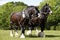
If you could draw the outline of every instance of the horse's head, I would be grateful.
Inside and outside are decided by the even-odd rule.
[[[46,3],[43,7],[41,11],[42,12],[46,14],[51,14],[52,12],[50,7],[49,4]]]
[[[40,11],[40,13],[38,13],[38,17],[42,17],[44,14],[45,18],[47,15],[52,13],[51,9],[49,5],[49,4],[46,3],[42,8]]]

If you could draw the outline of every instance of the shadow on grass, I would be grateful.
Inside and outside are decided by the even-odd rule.
[[[31,35],[31,36],[26,35],[26,37],[33,38],[39,38],[39,37],[35,35]]]
[[[45,35],[45,37],[60,37],[60,35]]]
[[[60,35],[45,35],[45,37],[51,38],[56,37],[60,37]],[[39,38],[39,37],[35,35],[27,36],[26,34],[26,37],[35,38]]]

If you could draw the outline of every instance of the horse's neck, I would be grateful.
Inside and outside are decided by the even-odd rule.
[[[48,14],[44,12],[40,12],[41,15],[43,15],[47,16]]]

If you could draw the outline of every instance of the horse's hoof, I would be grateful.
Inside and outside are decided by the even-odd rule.
[[[31,35],[31,30],[29,30],[28,32],[27,30],[27,35]]]
[[[9,35],[12,37],[13,37],[13,35]]]
[[[24,34],[23,34],[19,37],[21,38],[25,38]]]
[[[36,30],[36,31],[35,35],[38,36],[38,33],[41,31]]]
[[[44,32],[39,32],[38,35],[40,37],[45,37]]]
[[[10,36],[13,37],[13,34],[10,33]]]
[[[18,37],[18,33],[16,31],[15,33],[15,37]]]
[[[10,36],[13,37],[13,33],[11,32],[10,31]]]

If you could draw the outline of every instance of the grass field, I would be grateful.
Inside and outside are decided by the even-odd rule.
[[[30,36],[30,37],[26,35],[26,38],[22,39],[18,37],[10,37],[9,32],[11,31],[9,30],[0,30],[0,40],[60,40],[60,31],[56,31],[50,30],[51,31],[46,30],[44,31],[45,33],[45,38],[38,37],[34,34],[35,32],[36,31],[32,31],[32,36]],[[20,33],[19,30],[18,32]]]

